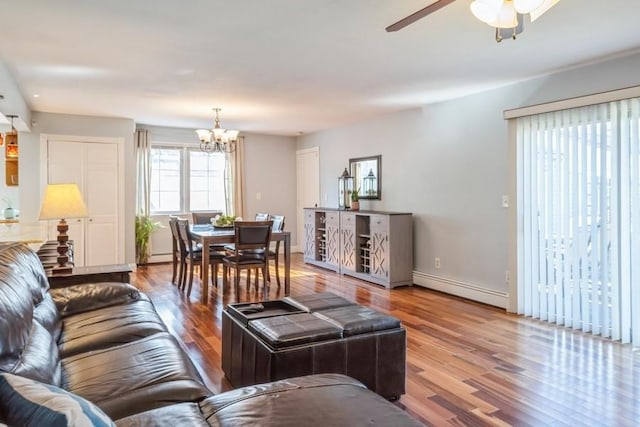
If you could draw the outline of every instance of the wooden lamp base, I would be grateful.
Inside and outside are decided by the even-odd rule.
[[[57,249],[58,257],[57,256],[58,265],[54,266],[52,270],[52,274],[68,274],[72,272],[73,268],[72,266],[68,264],[69,260],[69,246],[67,245],[68,239],[67,232],[69,228],[67,223],[65,219],[61,219],[57,226],[58,235],[57,239],[58,243]]]

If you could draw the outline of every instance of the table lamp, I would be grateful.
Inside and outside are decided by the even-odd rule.
[[[69,227],[65,219],[88,217],[88,211],[82,197],[77,184],[49,184],[44,195],[39,217],[40,220],[61,219],[57,226],[58,235],[57,239],[58,243],[57,250],[58,255],[57,259],[58,265],[53,267],[53,274],[69,273],[72,271],[72,267],[68,264],[69,259],[68,254],[69,248],[67,244],[68,240],[67,232]]]

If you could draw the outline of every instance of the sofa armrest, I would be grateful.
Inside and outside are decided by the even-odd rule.
[[[115,305],[125,304],[140,299],[141,295],[139,291],[130,284],[113,282],[108,282],[104,283],[88,283],[49,290],[61,316],[66,316]]]

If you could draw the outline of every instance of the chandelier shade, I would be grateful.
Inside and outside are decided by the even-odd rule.
[[[517,13],[512,1],[492,0],[475,0],[470,6],[472,12],[477,19],[495,28],[515,28],[518,24]]]
[[[230,153],[235,151],[237,141],[239,137],[239,130],[227,130],[221,127],[219,117],[220,108],[214,108],[215,116],[214,127],[211,129],[198,129],[196,132],[200,141],[200,149],[205,152],[210,153]]]
[[[503,38],[510,37],[515,39],[517,34],[521,33],[523,28],[523,19],[528,14],[532,23],[552,7],[560,1],[558,0],[474,0],[470,5],[470,9],[473,15],[479,20],[487,24],[496,29],[496,41],[500,42]]]

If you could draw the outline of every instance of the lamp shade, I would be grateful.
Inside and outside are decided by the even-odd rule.
[[[210,130],[204,129],[199,129],[195,131],[198,135],[199,140],[202,142],[211,142],[211,138],[212,134]]]
[[[515,28],[518,24],[517,13],[512,1],[492,0],[476,0],[471,3],[470,8],[475,17],[485,23],[495,28]]]
[[[77,184],[74,183],[70,184],[48,184],[41,207],[39,220],[76,218],[88,217],[88,211],[84,202]]]

